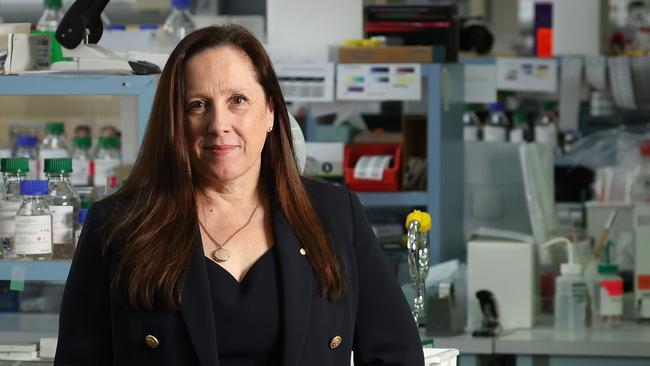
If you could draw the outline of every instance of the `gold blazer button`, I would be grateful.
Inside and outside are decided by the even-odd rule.
[[[299,253],[303,256],[305,256],[307,253],[305,249],[304,248],[300,248]]]
[[[341,343],[342,341],[342,337],[338,336],[336,336],[332,338],[329,343],[329,347],[332,349],[336,349]]]
[[[159,342],[156,337],[155,337],[151,335],[147,335],[145,338],[145,341],[148,347],[152,349],[156,349],[159,345]]]

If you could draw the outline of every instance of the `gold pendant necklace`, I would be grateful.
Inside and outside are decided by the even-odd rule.
[[[217,246],[217,249],[213,251],[212,256],[213,260],[220,262],[224,262],[230,259],[231,255],[230,251],[224,248],[224,247],[233,237],[247,226],[249,225],[255,213],[261,204],[261,199],[257,205],[252,212],[247,221],[244,225],[239,228],[232,234],[222,243],[220,243],[212,237],[212,236],[201,220],[199,220],[199,224],[208,238]],[[205,211],[204,213],[204,219],[205,217]]]

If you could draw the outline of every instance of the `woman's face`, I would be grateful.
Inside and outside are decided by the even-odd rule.
[[[188,141],[191,148],[192,166],[202,183],[227,183],[242,179],[258,180],[261,163],[261,155],[268,129],[273,126],[274,113],[261,86],[256,79],[256,72],[249,57],[242,50],[229,46],[222,46],[205,50],[191,57],[186,64],[184,71],[186,89],[184,114]]]

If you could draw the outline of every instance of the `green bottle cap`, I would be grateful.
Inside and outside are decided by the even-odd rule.
[[[44,4],[45,8],[52,9],[58,9],[62,8],[62,0],[44,0]]]
[[[44,172],[53,174],[62,173],[72,173],[72,160],[69,158],[53,158],[49,159],[44,159]]]
[[[116,137],[112,136],[100,136],[98,140],[98,145],[100,148],[109,149],[113,149],[118,147],[118,140]]]
[[[554,107],[554,103],[553,101],[545,100],[543,101],[541,101],[539,105],[540,105],[540,109],[543,111],[552,111]]]
[[[521,112],[517,112],[513,114],[513,122],[518,123],[522,123],[527,121],[527,117],[526,113]]]
[[[65,129],[64,124],[63,122],[47,122],[45,126],[45,133],[47,134],[56,135],[60,135],[64,134]]]
[[[82,200],[81,203],[81,208],[84,209],[89,209],[92,205],[95,202],[92,200]]]
[[[465,103],[464,105],[464,109],[466,112],[473,111],[475,110],[473,109],[475,109],[473,104],[469,103]]]
[[[88,149],[91,147],[92,143],[92,138],[89,136],[75,136],[73,139],[73,145],[78,148],[83,149]]]
[[[24,173],[29,172],[29,162],[28,158],[20,157],[15,158],[2,158],[0,161],[0,168],[1,172],[6,173]]]
[[[603,263],[598,266],[598,273],[601,274],[612,274],[617,275],[618,273],[618,266],[614,264],[607,264]]]

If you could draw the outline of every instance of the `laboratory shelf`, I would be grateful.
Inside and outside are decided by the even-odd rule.
[[[90,96],[107,95],[116,95],[128,97],[138,97],[134,103],[123,102],[121,107],[122,113],[122,119],[123,159],[125,163],[132,163],[135,159],[147,124],[157,85],[157,75],[119,75],[97,74],[57,73],[39,73],[35,74],[0,76],[0,96],[45,96],[68,95]]]
[[[428,198],[427,192],[412,192],[355,192],[364,206],[426,206]]]
[[[35,261],[0,260],[0,281],[20,280],[23,276],[25,281],[66,281],[70,267],[71,261],[67,260]]]

